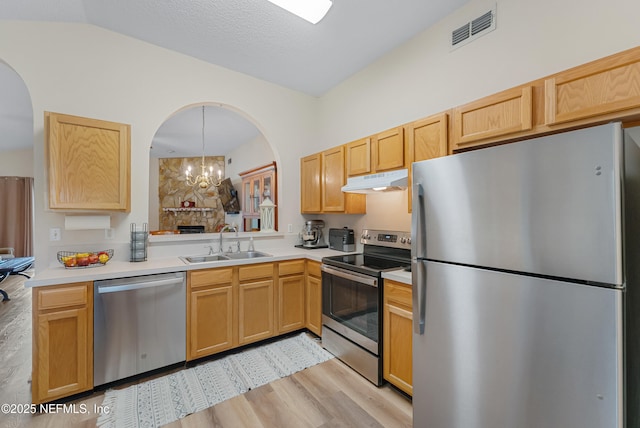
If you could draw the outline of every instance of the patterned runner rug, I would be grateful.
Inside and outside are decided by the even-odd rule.
[[[188,369],[119,390],[107,390],[102,405],[110,410],[109,414],[104,414],[99,417],[97,425],[102,428],[154,428],[169,423],[265,384],[328,360],[334,357],[305,333],[293,337],[287,338],[238,353]]]

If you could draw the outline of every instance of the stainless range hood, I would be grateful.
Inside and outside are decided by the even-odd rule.
[[[362,176],[352,177],[348,178],[346,185],[341,188],[342,192],[359,193],[372,193],[380,191],[384,191],[405,190],[408,184],[408,169],[401,169],[403,170],[398,170],[374,174]]]

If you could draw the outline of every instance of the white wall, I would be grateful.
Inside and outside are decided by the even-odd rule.
[[[497,29],[456,50],[449,51],[449,35],[452,30],[489,10],[495,2],[486,0],[473,0],[437,24],[342,83],[320,99],[320,141],[326,148],[344,143],[463,104],[496,92],[575,66],[640,45],[640,31],[638,27],[640,4],[637,0],[616,0],[585,3],[577,0],[497,0]]]
[[[526,82],[640,45],[637,18],[640,14],[640,2],[633,0],[618,0],[591,2],[587,5],[577,0],[497,0],[497,29],[454,51],[449,50],[450,31],[491,9],[495,1],[473,0],[437,24],[342,83],[320,98],[320,147],[308,147],[307,154],[352,141],[417,119],[422,118]],[[402,230],[410,229],[410,216],[398,193],[367,197],[367,216],[314,216],[324,219],[329,227],[340,227],[349,224],[355,228],[388,228]]]
[[[48,211],[45,204],[46,176],[44,160],[43,117],[45,110],[132,124],[132,189],[130,214],[113,214],[111,220],[117,236],[113,244],[128,242],[129,224],[147,222],[149,199],[149,149],[152,138],[160,125],[177,110],[191,104],[218,103],[235,110],[254,123],[274,148],[274,156],[280,166],[282,203],[280,213],[283,222],[292,222],[298,217],[299,171],[298,160],[304,150],[297,143],[316,135],[316,99],[308,96],[121,35],[88,25],[32,22],[0,22],[0,58],[12,67],[22,77],[31,95],[34,112],[34,166],[36,213],[35,242],[48,242],[48,228],[63,227],[63,214]],[[64,233],[60,246],[104,244],[104,232],[96,231],[83,233]],[[56,248],[50,245],[36,245],[35,257],[53,263]],[[46,267],[47,263],[38,263],[38,268]]]
[[[161,123],[178,109],[191,104],[207,102],[220,103],[234,109],[255,123],[273,149],[278,164],[280,225],[293,224],[296,232],[305,220],[299,213],[299,157],[399,125],[552,73],[639,45],[640,39],[636,18],[640,15],[640,3],[635,0],[601,1],[587,5],[577,0],[502,0],[497,3],[498,24],[496,30],[457,50],[449,51],[448,40],[450,30],[486,11],[493,3],[486,0],[471,0],[467,5],[341,84],[319,99],[310,97],[114,33],[86,25],[30,22],[0,22],[0,58],[17,71],[29,89],[34,109],[34,173],[36,189],[36,242],[48,242],[48,227],[62,227],[63,216],[45,209],[46,174],[44,170],[43,113],[48,110],[132,124],[132,213],[111,215],[118,241],[126,242],[129,223],[146,221],[148,213],[148,152],[151,140]],[[410,223],[405,204],[395,200],[404,196],[384,195],[369,199],[367,216],[321,216],[331,226],[383,227],[387,224],[396,224],[403,229]],[[63,235],[62,245],[88,241],[103,241],[102,232]],[[51,260],[49,246],[37,245],[35,255],[42,260]]]
[[[34,176],[34,153],[33,149],[22,149],[24,150],[1,151],[0,156],[0,176],[9,176],[32,177]]]
[[[226,161],[225,172],[228,178],[229,176],[239,192],[240,189],[239,184],[241,180],[239,173],[259,167],[270,163],[275,160],[274,154],[268,142],[264,136],[260,135],[253,140],[241,146],[225,155]],[[229,159],[233,160],[231,164],[228,163]]]

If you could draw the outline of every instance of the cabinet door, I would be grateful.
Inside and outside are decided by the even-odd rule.
[[[251,213],[255,214],[259,214],[259,206],[262,202],[263,195],[262,194],[262,182],[261,177],[254,177],[251,182],[251,188],[252,200]]]
[[[45,112],[45,118],[48,128],[46,132],[49,176],[49,209],[82,209],[130,212],[130,126],[123,124],[54,113]]]
[[[253,200],[251,189],[252,191],[252,184],[251,179],[247,179],[243,181],[243,210],[244,214],[250,215],[253,204],[252,198]]]
[[[632,108],[640,107],[640,50],[637,49],[599,60],[564,72],[545,80],[545,124],[550,125],[612,113]]]
[[[322,177],[323,181],[322,192],[322,211],[329,212],[345,212],[345,195],[341,190],[342,186],[346,183],[345,179],[344,156],[344,146],[339,146],[322,152]]]
[[[33,403],[39,403],[93,389],[93,358],[91,346],[92,342],[92,319],[90,324],[88,307],[77,308],[37,314],[35,318],[34,333],[36,337],[36,349],[34,356]]]
[[[349,143],[346,146],[346,164],[347,176],[353,176],[367,174],[371,173],[371,138],[365,138],[360,140]]]
[[[417,162],[447,155],[448,145],[448,116],[445,112],[431,117],[416,121],[407,125],[405,133],[408,141],[409,160],[407,163],[409,167],[409,181],[408,204],[409,213],[411,212],[412,198],[412,162]]]
[[[411,289],[409,285],[398,284],[391,281],[386,281],[384,289],[385,293],[384,302],[383,325],[383,374],[384,378],[406,393],[412,395],[412,322]]]
[[[307,275],[306,282],[306,326],[310,331],[319,336],[321,336],[322,330],[322,293],[321,280],[320,276],[315,276]],[[319,263],[318,266],[318,275],[319,275]]]
[[[233,289],[231,284],[221,286],[214,286],[190,292],[190,305],[188,313],[187,338],[187,360],[191,360],[229,349],[235,346],[233,331],[234,309]]]
[[[406,151],[403,127],[398,127],[378,134],[373,138],[372,145],[372,154],[373,168],[374,172],[378,172],[390,170],[401,169],[405,167],[405,155]]]
[[[274,285],[273,280],[264,280],[260,281],[247,283],[241,283],[239,287],[239,344],[242,345],[271,337],[275,335],[274,322]]]
[[[322,211],[321,180],[322,168],[321,154],[314,154],[301,159],[301,193],[300,197],[301,203],[301,213],[316,213]]]
[[[292,275],[279,278],[278,289],[278,333],[280,334],[304,328],[305,324],[305,277],[303,273],[296,275]]]
[[[532,86],[524,86],[507,90],[456,108],[454,110],[453,128],[454,150],[483,144],[483,140],[500,136],[504,136],[531,129],[533,121],[532,110]]]

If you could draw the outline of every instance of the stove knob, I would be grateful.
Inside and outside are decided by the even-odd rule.
[[[403,236],[400,241],[403,245],[404,244],[407,242],[407,238]]]
[[[408,237],[406,240],[408,245],[409,244],[410,246],[411,242],[411,237]]]
[[[370,235],[368,234],[363,233],[361,237],[361,238],[366,240],[370,239]]]

